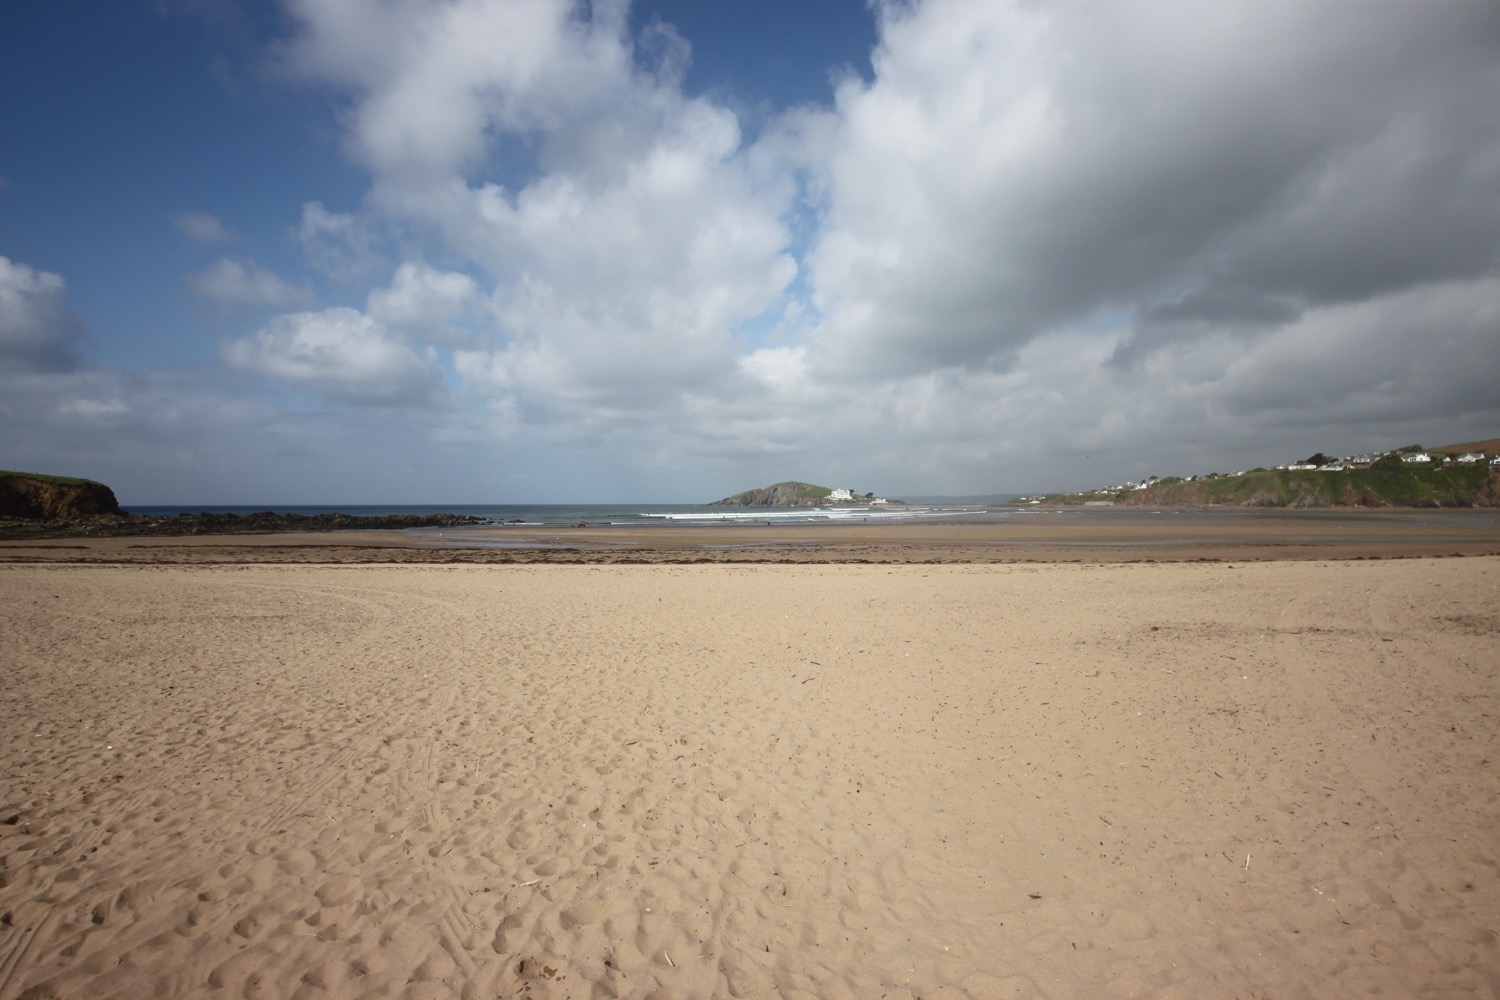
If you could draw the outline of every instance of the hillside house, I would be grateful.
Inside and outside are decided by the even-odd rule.
[[[1402,462],[1415,464],[1420,463],[1431,463],[1432,459],[1431,455],[1425,452],[1415,452],[1402,455]]]

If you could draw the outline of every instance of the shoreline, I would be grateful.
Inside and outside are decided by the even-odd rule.
[[[295,563],[299,564],[458,563],[882,563],[1153,562],[1366,559],[1500,555],[1500,511],[1486,509],[1266,510],[1132,507],[1123,509],[1025,508],[994,521],[715,525],[679,524],[573,527],[522,525],[386,530],[359,529],[261,533],[0,539],[0,563]]]

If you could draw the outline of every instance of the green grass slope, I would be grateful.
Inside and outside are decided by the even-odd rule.
[[[60,476],[7,470],[0,470],[0,478],[11,477],[18,477],[36,480],[42,482],[60,485],[103,485],[95,481],[81,478]]]
[[[1496,477],[1485,464],[1439,468],[1424,468],[1408,465],[1325,472],[1311,471],[1265,470],[1186,482],[1170,482],[1123,494],[1116,502],[1128,505],[1165,506],[1226,505],[1281,507],[1367,506],[1446,507],[1495,506],[1497,501]]]

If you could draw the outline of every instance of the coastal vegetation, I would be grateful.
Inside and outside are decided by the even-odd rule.
[[[1428,449],[1413,445],[1378,454],[1332,458],[1320,452],[1298,462],[1276,468],[1187,476],[1149,477],[1141,482],[1071,493],[1038,494],[1016,498],[1012,504],[1162,506],[1334,507],[1339,506],[1441,508],[1500,507],[1500,467],[1492,462],[1500,452],[1500,438]]]
[[[75,486],[80,485],[104,485],[83,478],[7,470],[0,470],[0,480],[12,477],[34,480],[46,483]]]
[[[1258,470],[1191,481],[1159,482],[1141,490],[1128,490],[1115,501],[1124,505],[1169,506],[1233,505],[1271,507],[1388,506],[1415,507],[1459,507],[1492,506],[1496,504],[1495,476],[1486,464],[1418,469],[1398,462],[1393,466],[1325,471]]]

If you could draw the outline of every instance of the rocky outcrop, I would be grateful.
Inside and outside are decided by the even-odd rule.
[[[0,537],[121,536],[181,535],[354,530],[381,530],[490,524],[488,519],[456,514],[360,516],[337,513],[302,515],[266,511],[243,515],[228,513],[195,513],[166,517],[133,515],[121,510],[112,489],[94,481],[24,473],[0,472]]]
[[[61,520],[121,514],[117,499],[110,488],[96,482],[17,473],[0,474],[0,517],[31,520]]]
[[[152,535],[223,534],[356,530],[385,530],[427,527],[448,527],[491,523],[487,519],[455,514],[356,516],[337,512],[311,515],[283,514],[268,511],[241,515],[226,513],[181,514],[171,517],[135,516],[113,526],[113,533]]]
[[[714,502],[711,506],[777,507],[810,507],[822,505],[831,493],[832,489],[801,482],[789,481],[758,489],[751,489]]]
[[[278,513],[268,511],[242,515],[227,513],[195,513],[165,517],[123,514],[0,523],[0,536],[13,538],[82,536],[105,537],[206,535],[359,530],[388,530],[433,527],[473,526],[492,523],[488,519],[454,514],[359,516],[337,513],[306,515]]]

